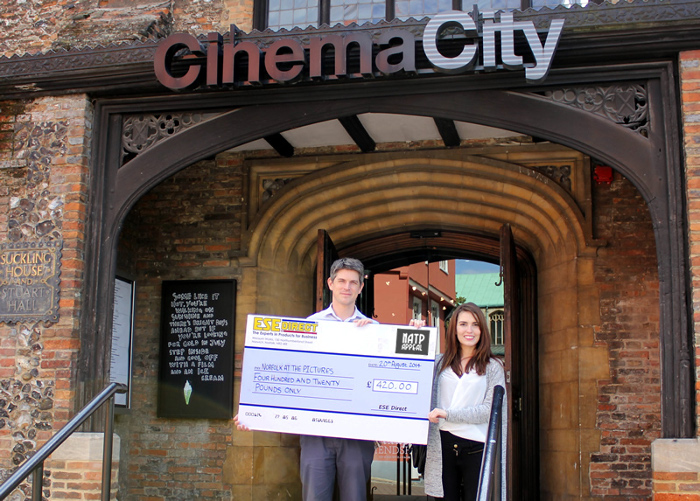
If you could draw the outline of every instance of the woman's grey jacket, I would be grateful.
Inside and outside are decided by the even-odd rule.
[[[505,377],[502,363],[493,357],[487,366],[485,374],[487,378],[487,390],[483,404],[458,410],[447,410],[447,421],[476,424],[487,423],[489,419],[495,386],[499,385],[505,387]],[[438,424],[430,423],[429,428],[426,464],[424,473],[426,494],[435,497],[443,497],[442,474],[442,458],[440,434]],[[502,449],[501,470],[502,500],[506,501],[506,468],[507,434],[507,400],[504,396],[502,419]],[[442,360],[442,353],[436,359],[431,405],[431,410],[437,407],[439,400],[439,386],[438,382]]]

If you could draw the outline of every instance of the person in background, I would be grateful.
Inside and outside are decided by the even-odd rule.
[[[479,307],[473,303],[464,303],[455,309],[447,331],[445,353],[437,357],[432,396],[431,411],[428,416],[430,422],[425,470],[425,492],[430,496],[447,501],[472,501],[476,499],[481,464],[495,386],[500,385],[505,388],[505,377],[502,363],[491,354],[491,341],[485,316]],[[502,476],[505,471],[505,439],[507,432],[505,422],[502,429],[503,445]],[[502,491],[505,500],[505,481]]]

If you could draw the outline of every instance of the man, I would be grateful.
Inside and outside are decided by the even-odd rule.
[[[374,453],[374,441],[304,435],[300,437],[301,452],[300,463],[303,501],[332,501],[336,478],[338,482],[341,501],[366,501],[366,488],[371,475],[371,465]],[[355,302],[364,286],[364,267],[359,260],[351,258],[340,258],[332,264],[327,282],[332,295],[331,306],[308,317],[311,320],[351,322],[360,327],[376,322],[362,314],[356,307]],[[249,429],[238,422],[238,416],[234,416],[234,422],[239,430]],[[410,326],[422,327],[425,323],[411,320]]]
[[[301,449],[300,468],[304,501],[331,501],[337,477],[341,501],[366,501],[366,487],[371,475],[371,465],[374,453],[374,442],[361,440],[313,436],[300,436]],[[328,308],[312,315],[307,319],[314,320],[352,322],[359,327],[376,322],[368,318],[357,309],[355,303],[364,286],[364,267],[359,260],[351,258],[340,258],[331,265],[328,287],[332,293],[332,302]]]

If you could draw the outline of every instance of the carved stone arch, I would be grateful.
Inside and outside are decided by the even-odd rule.
[[[384,154],[365,156],[355,162],[345,163],[317,171],[292,181],[278,192],[274,200],[252,223],[247,256],[260,266],[262,259],[269,268],[281,267],[299,272],[314,265],[314,244],[318,228],[324,228],[332,234],[337,245],[345,246],[360,234],[382,235],[399,231],[411,225],[458,231],[468,222],[472,230],[496,237],[503,222],[511,222],[519,243],[536,258],[549,249],[558,248],[572,257],[590,253],[590,235],[586,235],[584,215],[572,197],[558,185],[550,182],[536,170],[494,159],[464,155],[457,159],[449,153],[426,156],[421,151],[396,159]]]
[[[558,285],[565,292],[557,297],[559,301],[576,309],[580,287],[577,274],[565,272],[592,260],[596,251],[587,238],[583,213],[569,193],[533,169],[493,159],[443,152],[416,151],[397,158],[387,154],[363,155],[355,161],[337,164],[296,179],[279,190],[252,225],[248,249],[251,280],[244,283],[240,294],[256,298],[256,311],[304,316],[310,313],[315,255],[317,229],[326,229],[338,248],[356,251],[364,245],[365,254],[344,254],[365,259],[380,252],[375,243],[382,242],[385,257],[418,247],[425,241],[409,237],[412,230],[440,231],[441,237],[430,240],[430,245],[473,259],[478,251],[489,260],[498,259],[499,245],[498,234],[503,222],[510,221],[527,261],[535,260],[538,273],[546,277],[556,276]],[[562,318],[541,329],[540,335],[549,340],[565,329],[578,328],[569,320]],[[587,323],[585,313],[575,318]],[[553,309],[550,298],[542,302]],[[586,416],[588,422],[596,416]]]

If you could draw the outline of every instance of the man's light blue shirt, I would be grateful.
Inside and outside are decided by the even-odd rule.
[[[356,320],[369,318],[363,314],[355,307],[354,313],[348,318],[344,320],[340,319],[336,314],[331,304],[328,308],[313,314],[306,319],[313,320],[320,320],[346,322],[352,322]],[[371,321],[374,323],[379,323],[374,320]]]

